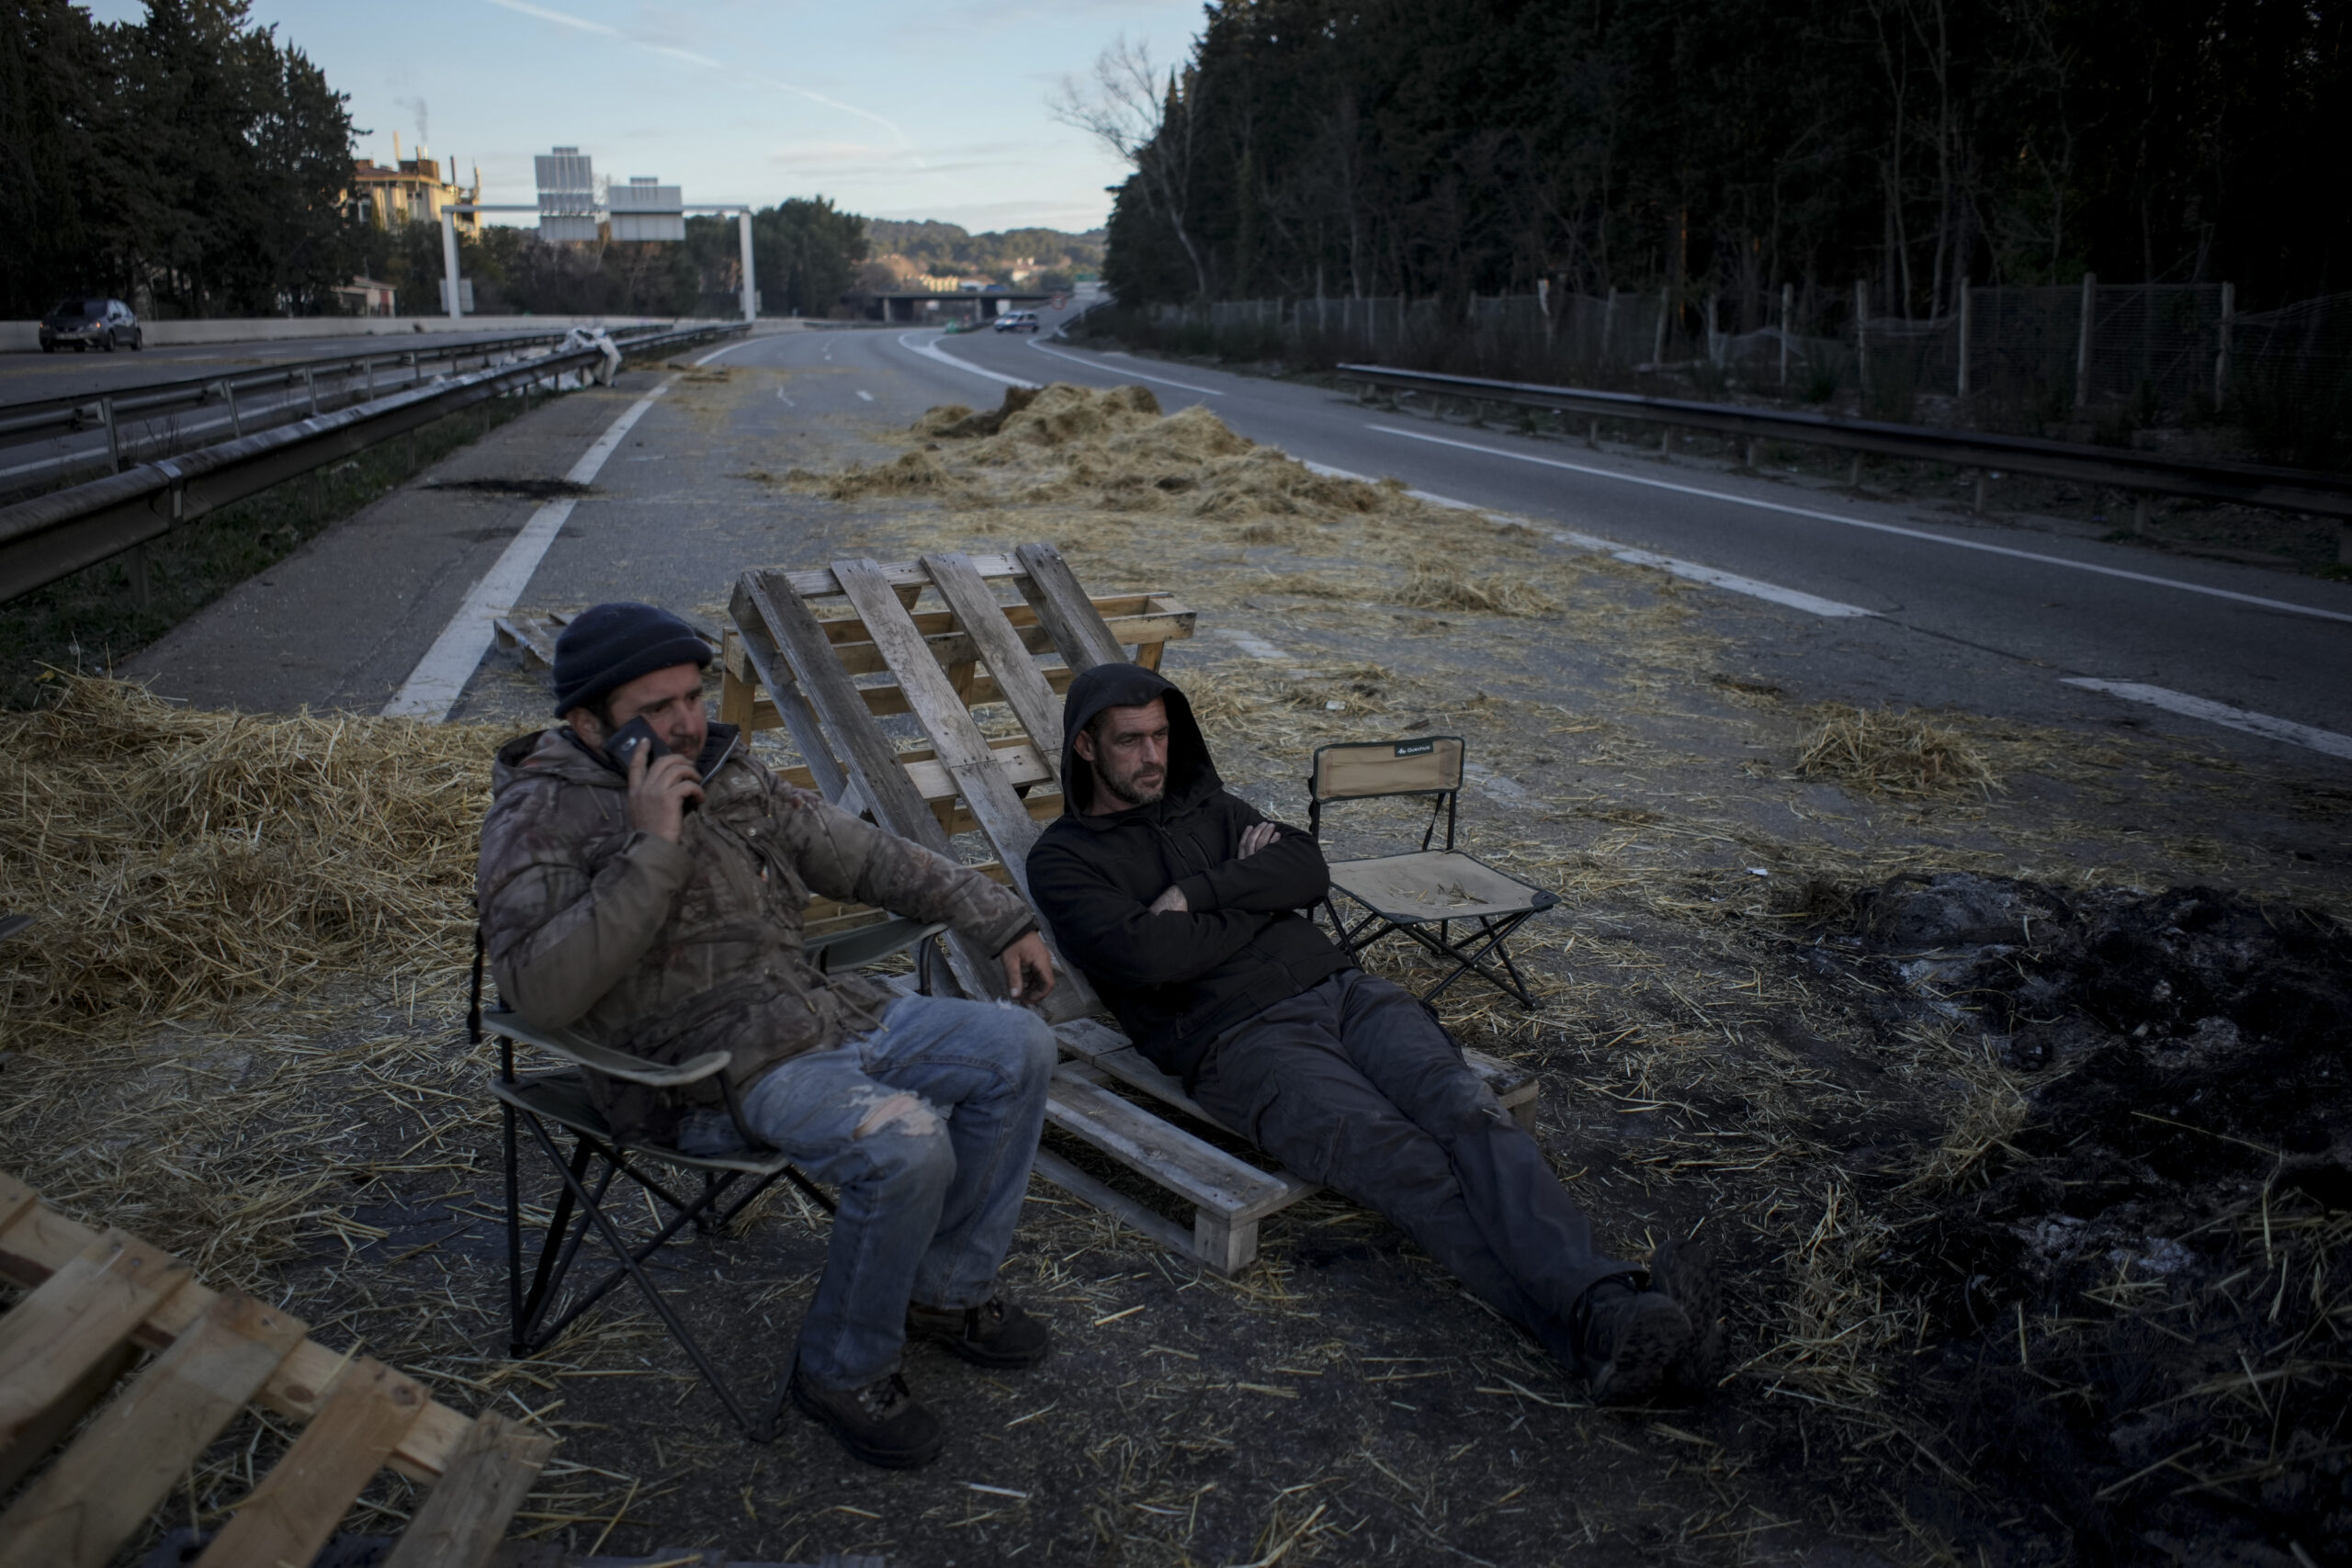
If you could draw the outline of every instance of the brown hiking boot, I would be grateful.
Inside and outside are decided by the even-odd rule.
[[[1672,1381],[1691,1393],[1701,1395],[1713,1393],[1723,1376],[1727,1336],[1724,1321],[1721,1282],[1707,1244],[1692,1239],[1662,1242],[1654,1255],[1649,1270],[1649,1289],[1672,1300],[1681,1308],[1692,1329],[1690,1347],[1671,1370]]]
[[[1627,1404],[1640,1401],[1658,1391],[1688,1352],[1693,1337],[1691,1323],[1681,1306],[1666,1294],[1651,1290],[1637,1290],[1623,1280],[1611,1280],[1591,1287],[1578,1301],[1577,1332],[1579,1355],[1595,1403]]]
[[[788,1386],[794,1405],[826,1427],[852,1457],[878,1468],[910,1469],[935,1460],[944,1448],[945,1435],[936,1416],[913,1398],[902,1375],[898,1372],[860,1388],[830,1391],[808,1382],[797,1362]]]
[[[979,1306],[969,1308],[938,1308],[910,1303],[904,1327],[908,1339],[935,1341],[967,1362],[994,1370],[1024,1369],[1042,1362],[1050,1353],[1052,1339],[1045,1325],[1018,1307],[996,1298]]]

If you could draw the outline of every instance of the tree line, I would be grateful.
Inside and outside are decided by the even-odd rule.
[[[300,51],[252,20],[246,0],[150,0],[140,21],[105,24],[67,0],[0,0],[0,319],[36,316],[69,294],[113,293],[164,316],[332,314],[343,308],[334,289],[360,275],[393,284],[401,314],[439,313],[444,264],[437,223],[374,228],[348,207],[355,133],[345,98]],[[684,243],[540,244],[533,230],[488,226],[461,243],[460,272],[473,282],[476,311],[545,314],[733,314],[740,288],[740,251],[732,219],[690,217]],[[755,271],[767,311],[825,315],[851,288],[868,252],[865,220],[820,197],[788,199],[754,214]]]
[[[2249,308],[2352,287],[2352,205],[2341,200],[2347,6],[2335,0],[1213,0],[1187,62],[1166,72],[1125,44],[1105,53],[1091,90],[1069,89],[1057,110],[1127,156],[1135,171],[1116,191],[1104,274],[1124,301],[1391,294],[1459,300],[1471,294],[1631,288],[1722,298],[1729,329],[1765,325],[1784,281],[1839,291],[1868,281],[1873,315],[1937,316],[1963,284],[2232,280]]]
[[[128,294],[139,281],[187,315],[269,312],[317,302],[346,275],[350,254],[340,197],[352,174],[347,102],[304,54],[250,20],[243,0],[152,0],[141,22],[103,24],[66,0],[0,0],[0,316],[43,312],[62,294],[87,288]]]

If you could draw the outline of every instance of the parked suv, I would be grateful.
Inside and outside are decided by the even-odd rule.
[[[996,318],[992,324],[995,332],[1039,332],[1041,323],[1035,312],[1028,310],[1021,310],[1008,313]]]
[[[143,348],[143,333],[134,313],[121,300],[101,297],[73,297],[61,300],[39,325],[39,339],[43,352],[54,352],[59,345],[69,344],[81,352],[95,344],[109,352],[123,344],[135,351]]]

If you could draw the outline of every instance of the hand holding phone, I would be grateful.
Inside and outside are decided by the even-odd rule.
[[[605,754],[622,768],[628,780],[629,813],[633,828],[676,843],[681,839],[684,816],[697,806],[704,791],[690,761],[668,750],[640,716],[619,728],[605,743]]]

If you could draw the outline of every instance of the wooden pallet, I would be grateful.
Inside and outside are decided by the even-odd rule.
[[[909,839],[952,857],[954,835],[978,832],[996,857],[978,868],[1026,894],[1025,859],[1043,821],[1060,815],[1061,695],[1078,671],[1126,658],[1156,669],[1167,642],[1193,635],[1194,614],[1165,592],[1087,596],[1057,550],[1033,543],[1008,556],[930,555],[911,562],[839,561],[821,570],[752,570],[738,581],[725,649],[720,717],[752,728],[788,728],[805,762],[786,776]],[[1129,1089],[1211,1126],[1220,1125],[1104,1020],[1102,1003],[1080,974],[1057,953],[1061,981],[1046,1009],[1067,1056],[1049,1089],[1049,1124],[1150,1180],[1191,1213],[1189,1227],[1095,1179],[1050,1149],[1040,1150],[1035,1168],[1050,1181],[1220,1272],[1235,1272],[1255,1258],[1260,1222],[1317,1190],[1315,1184],[1234,1156],[1112,1087]],[[949,967],[967,995],[1001,996],[1001,967],[968,944],[950,943]],[[1521,1118],[1532,1119],[1538,1089],[1532,1077],[1481,1056],[1473,1063]],[[877,721],[897,713],[915,716],[929,746],[898,750]],[[1019,734],[984,736],[969,710],[999,702],[1012,711]],[[822,917],[837,924],[860,913],[828,908]]]
[[[99,1568],[136,1535],[214,1438],[248,1403],[304,1425],[298,1439],[206,1547],[198,1568],[311,1562],[376,1472],[390,1467],[431,1487],[385,1563],[386,1568],[474,1568],[488,1562],[554,1444],[490,1413],[474,1419],[433,1400],[422,1384],[371,1359],[333,1352],[311,1340],[300,1319],[237,1292],[218,1293],[196,1280],[188,1265],[117,1230],[97,1234],[48,1208],[24,1183],[0,1174],[0,1275],[29,1292],[0,1322],[0,1494],[31,1477],[0,1521],[0,1568]]]

